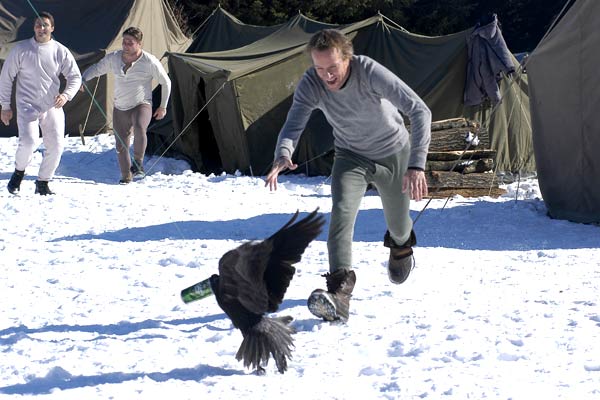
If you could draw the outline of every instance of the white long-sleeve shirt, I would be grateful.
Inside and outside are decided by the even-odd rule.
[[[60,92],[60,73],[66,78],[67,83],[63,93],[69,101],[75,96],[81,84],[81,74],[72,54],[64,45],[52,39],[45,43],[39,43],[33,38],[16,43],[4,63],[0,75],[0,103],[3,110],[12,110],[11,95],[13,82],[17,77],[16,92],[16,105],[19,118],[34,119],[54,106],[55,98]]]
[[[171,82],[167,74],[159,60],[155,56],[143,50],[140,58],[132,63],[131,67],[124,73],[124,68],[125,64],[122,58],[122,49],[108,54],[97,63],[91,66],[84,72],[83,77],[84,81],[109,73],[113,74],[115,78],[114,99],[114,106],[119,110],[124,111],[129,110],[141,104],[148,104],[152,105],[152,80],[155,80],[162,85],[161,92],[161,100],[160,107],[166,108],[170,94],[171,88]]]

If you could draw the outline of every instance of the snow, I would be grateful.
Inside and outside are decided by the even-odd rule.
[[[36,152],[19,196],[11,196],[5,188],[13,170],[16,138],[0,138],[0,221],[0,305],[0,398],[87,399],[228,399],[232,398],[389,399],[600,399],[600,227],[549,219],[535,178],[502,186],[509,192],[500,198],[452,198],[412,202],[411,211],[418,239],[415,255],[417,266],[405,284],[393,286],[386,274],[388,250],[381,245],[385,227],[380,201],[375,193],[367,192],[357,218],[353,254],[357,279],[348,324],[332,324],[315,319],[306,307],[306,299],[312,290],[325,285],[321,275],[328,271],[326,230],[307,248],[278,314],[294,316],[295,348],[287,373],[280,375],[272,359],[264,376],[255,375],[234,358],[242,338],[212,297],[184,305],[179,291],[215,273],[220,255],[246,241],[268,237],[298,210],[304,215],[318,207],[328,220],[331,207],[330,182],[326,177],[282,176],[278,192],[269,192],[262,177],[193,174],[184,161],[150,156],[144,164],[149,175],[142,181],[120,186],[113,136],[102,134],[81,143],[80,138],[69,138],[57,175],[50,185],[56,196],[34,196],[34,180],[42,156]]]

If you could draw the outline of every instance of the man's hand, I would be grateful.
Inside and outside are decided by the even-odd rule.
[[[160,120],[164,118],[166,114],[167,111],[166,108],[158,107],[153,115],[153,116],[156,120]]]
[[[420,170],[412,169],[408,169],[404,176],[403,181],[403,185],[402,189],[403,193],[408,191],[411,199],[418,201],[422,200],[426,196],[428,195],[428,190],[427,183],[424,172]]]
[[[84,91],[85,93],[85,87],[83,83],[82,84],[80,87],[79,91],[83,93]]]
[[[293,170],[297,168],[297,164],[293,164],[289,158],[285,157],[280,157],[274,161],[271,171],[267,174],[265,186],[269,186],[271,192],[272,191],[277,190],[277,178],[280,172],[286,169]]]
[[[55,97],[54,107],[56,108],[60,108],[64,106],[68,100],[67,96],[64,94],[60,94]]]
[[[1,110],[0,114],[0,118],[4,125],[8,126],[13,116],[13,113],[11,109],[7,109],[9,110]]]

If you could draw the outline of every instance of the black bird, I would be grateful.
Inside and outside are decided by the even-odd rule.
[[[287,369],[287,359],[291,358],[293,343],[292,335],[296,331],[288,324],[293,320],[290,316],[270,318],[264,314],[276,312],[295,272],[294,264],[300,261],[303,253],[310,242],[320,234],[325,221],[324,217],[317,214],[318,209],[294,224],[298,216],[298,212],[278,231],[267,239],[259,242],[247,242],[223,255],[219,262],[219,274],[210,276],[210,285],[219,305],[243,335],[243,341],[236,355],[237,360],[242,360],[246,368],[252,366],[260,374],[265,372],[261,364],[267,365],[270,355],[274,358],[279,373],[284,373]]]

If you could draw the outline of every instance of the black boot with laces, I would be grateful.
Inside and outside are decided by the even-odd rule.
[[[15,170],[10,179],[7,186],[8,191],[12,194],[17,194],[20,190],[20,185],[24,177],[25,173],[25,171],[20,171],[15,169]]]
[[[35,194],[46,195],[51,195],[55,194],[55,193],[51,191],[48,185],[48,181],[46,181],[36,180],[35,183],[36,187],[35,192]]]

